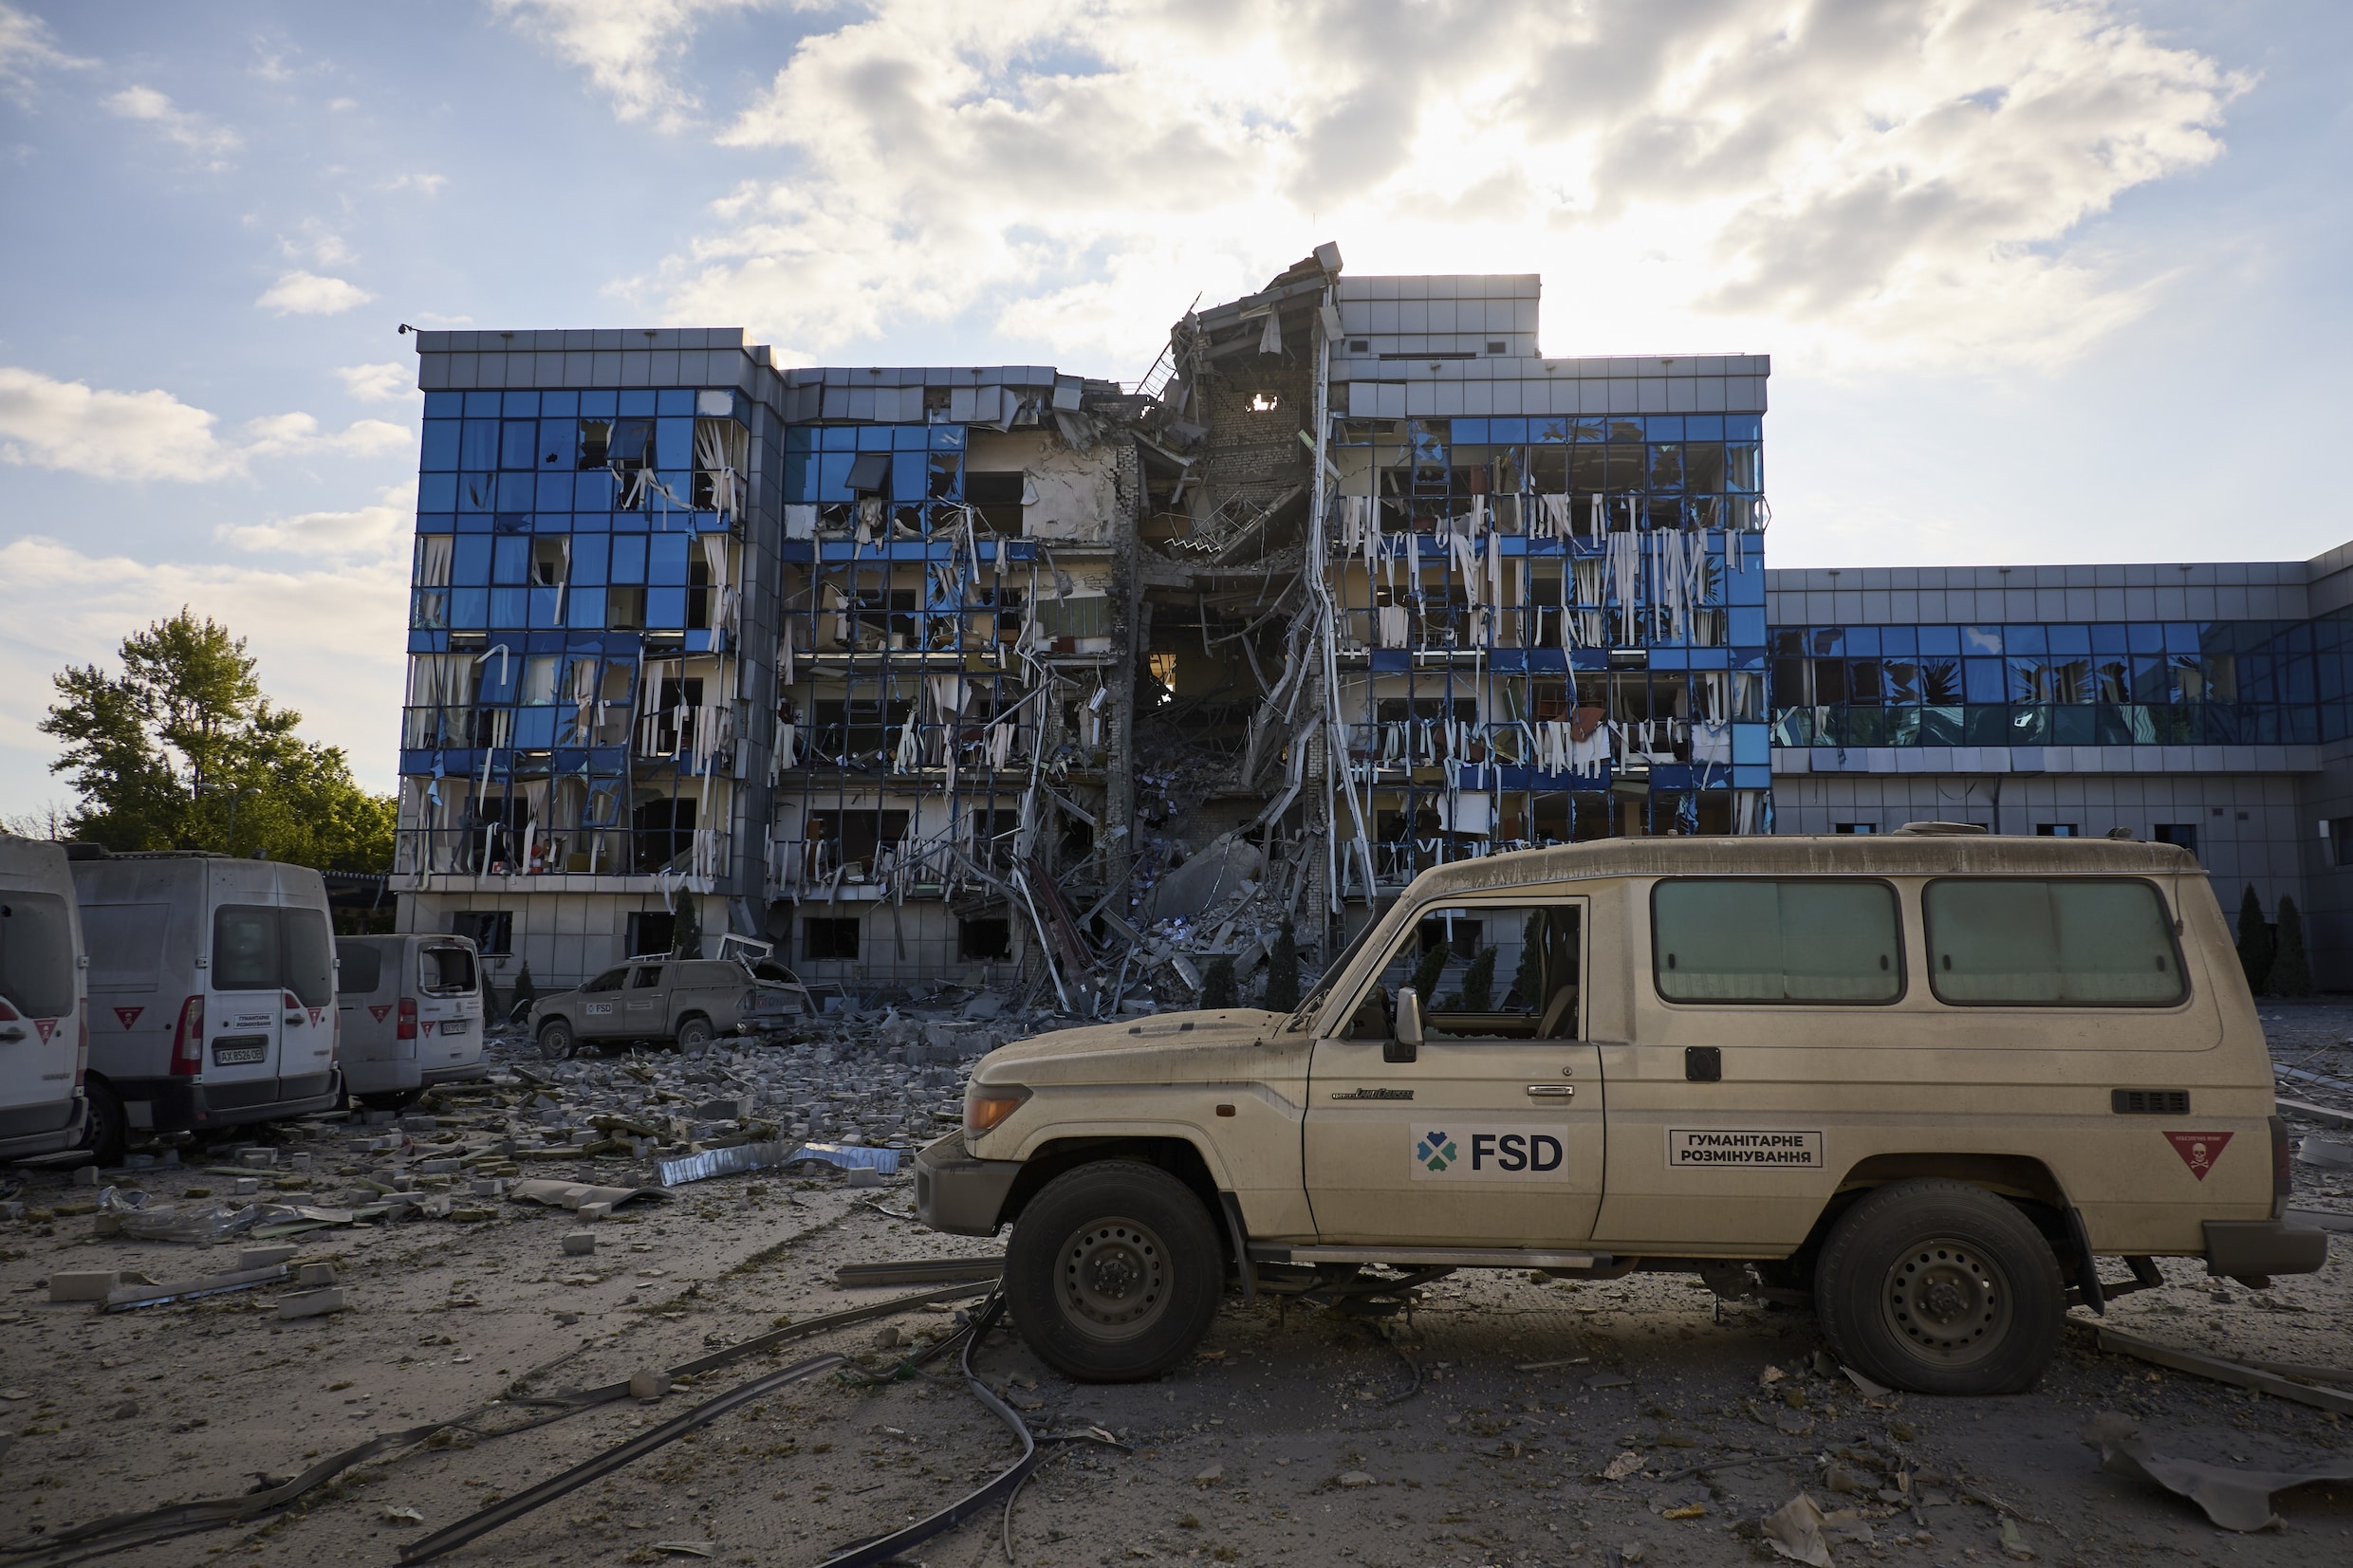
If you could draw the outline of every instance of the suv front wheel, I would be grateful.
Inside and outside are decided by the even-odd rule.
[[[1818,1261],[1813,1302],[1833,1353],[1867,1375],[1891,1386],[1929,1394],[1979,1395],[2023,1392],[2037,1380],[2056,1351],[2065,1311],[2065,1288],[2056,1258],[2041,1232],[2012,1205],[1979,1188],[1955,1180],[1926,1179],[1893,1183],[1861,1199],[1834,1225]]]
[[[1032,1350],[1056,1369],[1080,1381],[1122,1382],[1156,1377],[1186,1356],[1209,1330],[1224,1289],[1224,1264],[1218,1231],[1195,1194],[1169,1172],[1134,1160],[1112,1160],[1083,1166],[1055,1178],[1028,1202],[1015,1225],[1007,1252],[1004,1290],[1016,1326]]]
[[[568,1021],[560,1016],[548,1019],[540,1028],[537,1039],[541,1055],[546,1061],[561,1061],[572,1058],[578,1047],[577,1038]]]

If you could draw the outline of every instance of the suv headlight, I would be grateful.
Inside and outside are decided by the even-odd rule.
[[[964,1110],[964,1131],[968,1139],[983,1135],[999,1125],[1030,1098],[1031,1090],[1014,1085],[984,1085],[973,1083],[968,1086]]]

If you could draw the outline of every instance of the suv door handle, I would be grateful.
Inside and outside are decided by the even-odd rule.
[[[1526,1091],[1530,1098],[1573,1098],[1576,1091],[1574,1085],[1556,1083],[1528,1084]]]

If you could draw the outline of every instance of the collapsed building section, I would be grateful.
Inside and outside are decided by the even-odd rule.
[[[1129,387],[1037,367],[780,369],[734,330],[420,333],[425,408],[396,874],[404,928],[465,932],[498,973],[563,987],[676,942],[681,926],[764,942],[809,981],[1017,983],[1062,1007],[1106,1012],[1141,985],[1190,996],[1220,952],[1248,974],[1287,924],[1313,959],[1422,868],[1512,848],[1626,834],[1769,832],[1760,437],[1767,363],[1760,358],[1549,360],[1538,354],[1535,277],[1346,278],[1327,245],[1250,297],[1184,316],[1144,382]]]

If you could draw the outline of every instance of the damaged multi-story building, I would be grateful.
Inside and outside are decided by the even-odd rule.
[[[1028,366],[786,368],[733,328],[418,333],[424,416],[395,880],[403,929],[468,932],[509,977],[527,962],[543,989],[672,945],[685,899],[703,932],[757,938],[811,982],[1010,984],[1076,1010],[1105,1011],[1141,986],[1183,994],[1220,951],[1248,978],[1285,924],[1315,961],[1422,868],[1510,849],[1617,836],[1862,830],[2002,806],[2000,777],[2196,765],[2251,778],[2272,807],[2274,766],[2321,767],[2319,729],[2191,758],[2176,707],[2223,701],[2206,641],[2253,638],[2195,611],[2039,598],[1985,651],[1989,598],[1767,572],[1763,426],[1769,362],[1761,355],[1552,358],[1540,352],[1537,276],[1350,277],[1327,245],[1246,298],[1185,314],[1139,385]],[[2293,679],[2251,643],[2229,677],[2236,702],[2292,702]],[[2059,692],[2045,649],[2081,643],[2085,672],[2114,641],[2123,684]],[[1908,781],[1864,802],[1857,771]],[[2100,810],[2035,825],[2103,831]],[[2079,697],[2090,716],[2030,712]]]

